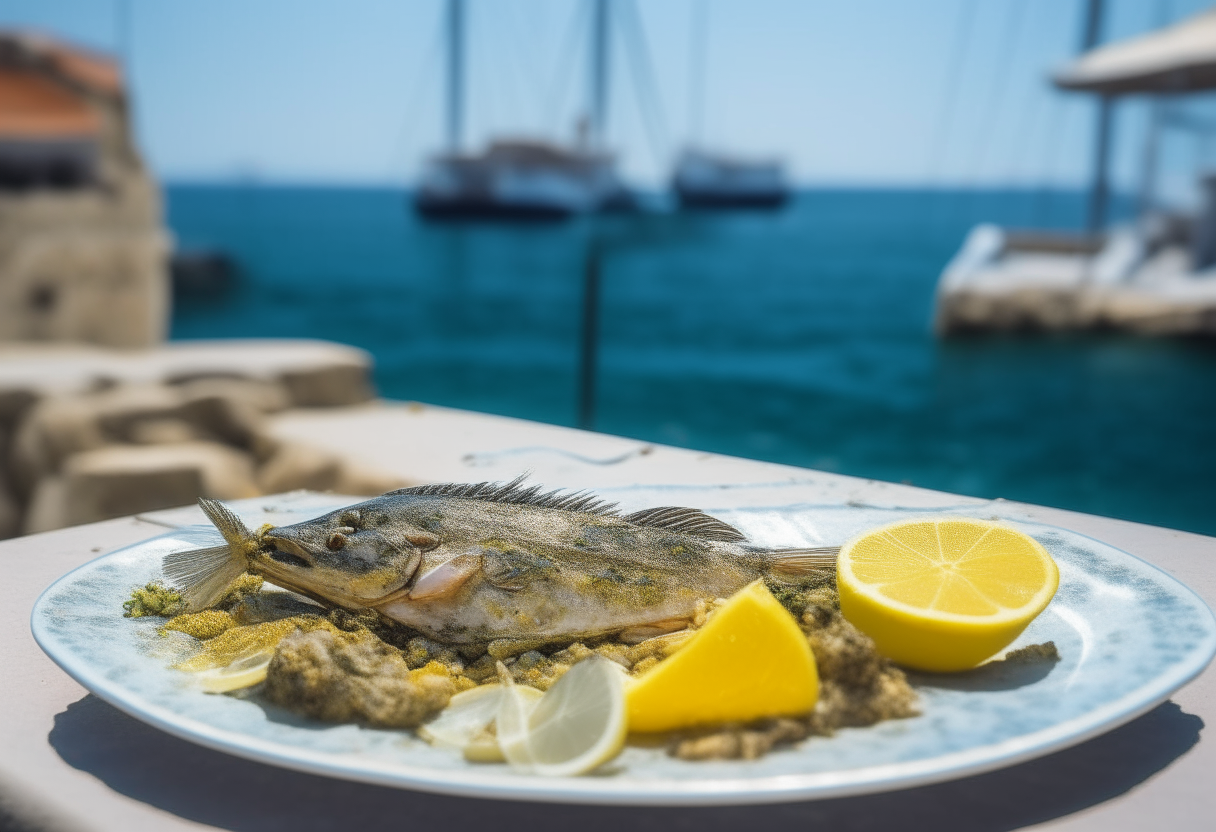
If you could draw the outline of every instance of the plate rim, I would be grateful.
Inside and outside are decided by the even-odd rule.
[[[1072,747],[1121,726],[1150,711],[1204,671],[1216,654],[1216,616],[1199,594],[1157,565],[1091,536],[1053,525],[1002,518],[1018,525],[1065,532],[1096,543],[1148,567],[1158,578],[1194,601],[1207,626],[1207,636],[1177,665],[1111,702],[1060,723],[990,745],[959,750],[929,758],[841,771],[794,772],[750,778],[716,777],[651,785],[645,781],[619,782],[609,777],[537,778],[504,772],[446,770],[437,775],[419,765],[384,765],[379,761],[351,762],[353,756],[301,748],[213,726],[146,701],[135,690],[113,683],[67,649],[56,650],[57,637],[46,628],[40,613],[49,596],[79,574],[99,567],[105,560],[138,547],[188,531],[188,527],[173,529],[97,556],[65,573],[40,593],[30,612],[30,631],[36,643],[55,664],[89,692],[128,715],[180,739],[241,758],[291,770],[355,782],[455,796],[518,801],[592,805],[675,806],[755,805],[846,797],[899,790],[961,779],[1008,767]]]

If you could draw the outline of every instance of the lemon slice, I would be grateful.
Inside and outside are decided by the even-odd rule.
[[[207,693],[225,693],[259,684],[265,680],[270,662],[274,655],[274,649],[265,649],[237,658],[225,666],[195,671],[195,682]]]
[[[527,770],[531,767],[532,759],[528,746],[528,738],[530,727],[529,721],[540,700],[531,697],[523,693],[524,686],[515,684],[507,673],[500,671],[502,689],[495,718],[496,735],[499,748],[506,760],[516,767]]]
[[[760,580],[734,594],[714,617],[669,658],[640,677],[628,690],[629,730],[644,732],[664,731],[705,724],[748,721],[766,717],[809,714],[818,699],[818,670],[809,643],[791,614],[773,596]]]
[[[844,617],[872,638],[880,651],[900,664],[928,671],[956,671],[973,667],[1009,645],[1048,604],[1058,588],[1059,574],[1055,562],[1036,540],[1008,526],[965,518],[902,521],[866,533],[846,544],[839,554],[837,572],[841,611]]]
[[[419,735],[434,745],[464,749],[486,731],[495,720],[505,688],[502,684],[495,683],[469,689],[453,696],[448,705],[435,719],[418,729]],[[534,703],[542,697],[543,693],[535,688],[517,685],[512,694]]]
[[[501,749],[512,766],[536,774],[552,776],[568,776],[588,772],[616,756],[624,745],[627,732],[625,693],[626,675],[619,665],[603,657],[595,656],[578,663],[564,675],[537,701],[531,702],[518,695],[519,686],[508,685],[500,704],[497,720],[498,739]]]

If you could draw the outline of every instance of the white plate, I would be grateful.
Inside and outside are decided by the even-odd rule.
[[[94,694],[140,720],[204,746],[275,765],[359,781],[442,793],[540,801],[629,804],[736,804],[843,796],[948,780],[1006,766],[1070,746],[1122,724],[1151,709],[1200,672],[1216,653],[1216,619],[1194,592],[1132,555],[1063,529],[1016,523],[1046,546],[1060,565],[1061,583],[1054,601],[1013,646],[1054,640],[1063,656],[1059,664],[1010,670],[999,665],[950,676],[913,675],[923,715],[813,739],[757,760],[690,763],[669,758],[662,750],[630,747],[601,774],[578,778],[542,778],[515,773],[504,766],[467,764],[453,750],[432,748],[409,733],[313,723],[256,700],[204,694],[190,687],[185,674],[170,669],[156,649],[158,620],[123,619],[121,606],[133,587],[159,577],[162,557],[174,549],[215,544],[217,537],[209,528],[184,529],[102,556],[56,581],[35,604],[31,624],[35,639],[53,660]],[[742,529],[753,541],[773,545],[810,545],[841,541],[861,530],[926,511],[804,505],[711,511]],[[243,512],[253,527],[266,520],[256,502],[246,502]],[[315,503],[299,508],[292,521],[333,509]],[[994,506],[964,508],[951,513],[993,517]]]

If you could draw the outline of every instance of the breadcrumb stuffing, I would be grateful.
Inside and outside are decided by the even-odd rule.
[[[283,639],[271,661],[264,686],[265,695],[270,701],[310,717],[327,722],[358,722],[384,728],[413,728],[442,710],[456,691],[456,686],[445,671],[412,673],[401,653],[366,630],[352,634],[319,629],[309,633],[295,632]]]
[[[726,603],[724,599],[705,599],[696,604],[690,628],[629,645],[608,637],[565,644],[502,640],[483,645],[449,645],[426,638],[371,611],[325,610],[291,593],[261,593],[261,577],[246,575],[236,580],[216,609],[183,615],[180,595],[159,583],[136,589],[124,607],[127,616],[173,615],[162,631],[181,631],[202,641],[202,651],[176,667],[189,671],[222,666],[260,651],[275,651],[261,694],[274,703],[309,717],[330,722],[357,722],[380,727],[413,728],[440,712],[454,693],[497,681],[496,664],[501,661],[515,682],[546,691],[576,663],[597,654],[611,659],[635,676],[648,672],[676,651]],[[673,734],[668,741],[669,754],[685,760],[755,759],[779,747],[837,730],[916,715],[916,695],[902,671],[877,652],[872,641],[841,617],[834,581],[829,577],[801,587],[772,582],[773,595],[798,619],[815,656],[820,679],[820,697],[814,712],[805,718],[768,719],[745,725],[728,725]],[[1059,659],[1051,642],[1011,652],[1004,661],[1021,662]]]
[[[258,595],[261,591],[263,584],[263,578],[255,574],[246,572],[236,578],[227,588],[224,595],[215,606],[220,609],[228,610],[243,600]]]
[[[215,637],[236,625],[232,615],[226,611],[215,609],[210,609],[195,613],[189,613],[176,616],[166,623],[162,629],[168,631],[179,631],[201,640],[207,640]]]
[[[286,636],[297,630],[309,631],[320,628],[333,628],[326,619],[315,616],[296,616],[275,621],[245,626],[234,626],[203,642],[201,652],[189,659],[176,665],[177,669],[193,672],[206,669],[224,667],[239,659],[264,651],[273,651]]]
[[[155,581],[134,589],[129,600],[123,603],[124,617],[135,618],[150,616],[172,617],[185,610],[185,603],[178,591],[159,582]]]

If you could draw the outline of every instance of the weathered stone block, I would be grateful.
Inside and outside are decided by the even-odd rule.
[[[270,494],[303,489],[365,495],[377,495],[407,484],[397,476],[346,460],[334,453],[305,444],[285,442],[277,445],[269,459],[259,471],[258,482],[263,491]]]
[[[327,366],[287,370],[280,376],[293,404],[298,407],[333,407],[359,404],[373,399],[375,395],[369,376],[369,367],[364,364],[331,364]]]
[[[75,341],[127,348],[151,346],[164,340],[169,299],[165,264],[169,248],[165,235],[158,228],[77,228],[69,227],[29,230],[0,253],[0,340]]]
[[[252,461],[246,454],[209,441],[174,445],[132,446],[110,446],[74,455],[64,462],[62,475],[45,479],[36,490],[26,522],[27,533],[90,522],[192,503],[201,496],[223,499],[240,499],[260,494],[254,481]]]

